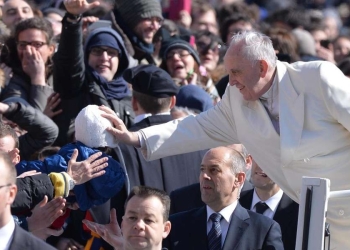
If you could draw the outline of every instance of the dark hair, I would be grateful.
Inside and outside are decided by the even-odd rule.
[[[337,67],[342,71],[345,76],[350,77],[350,57],[347,57],[341,61],[337,64]]]
[[[172,22],[174,21],[168,19],[164,19],[162,26],[158,29],[153,38],[153,43],[155,43],[159,41],[165,40],[174,35],[178,36],[180,34],[179,29],[175,22]]]
[[[146,113],[156,114],[161,113],[167,111],[166,109],[170,107],[169,106],[171,102],[171,97],[159,98],[147,95],[133,90],[133,98],[135,98],[142,108]]]
[[[170,198],[165,191],[150,187],[146,186],[137,186],[133,187],[130,193],[127,198],[125,208],[127,204],[131,198],[135,196],[137,197],[146,199],[147,198],[154,197],[158,198],[161,202],[163,206],[163,216],[164,222],[168,220],[169,216],[170,208]]]
[[[272,28],[267,30],[265,34],[270,37],[271,40],[273,45],[274,49],[277,50],[280,55],[282,54],[285,55],[289,55],[291,60],[290,62],[295,62],[299,60],[300,59],[298,53],[298,43],[296,39],[293,34],[284,29],[276,28]]]
[[[16,169],[13,163],[12,162],[10,157],[8,153],[0,151],[0,159],[2,159],[4,163],[5,167],[8,171],[8,175],[6,177],[6,183],[4,184],[16,184],[16,180],[17,174]],[[2,174],[4,174],[3,172]]]
[[[57,153],[60,149],[60,147],[56,146],[49,146],[45,147],[41,150],[39,151],[37,159],[44,158],[44,159],[49,156],[51,156],[57,154]]]
[[[272,24],[276,22],[281,22],[288,25],[292,29],[296,28],[301,27],[308,29],[310,25],[310,16],[304,8],[300,7],[292,7],[294,8],[282,9],[277,11],[273,13],[266,18],[266,22]]]
[[[2,122],[0,122],[0,138],[3,138],[7,136],[11,136],[15,142],[15,148],[19,148],[19,142],[18,137],[14,129],[7,125]]]
[[[5,44],[6,52],[4,49],[1,54],[1,62],[3,62],[14,70],[18,71],[22,70],[22,65],[20,61],[19,56],[17,52],[17,48],[16,44],[18,40],[19,34],[24,31],[30,29],[35,29],[39,30],[43,32],[46,38],[46,42],[50,45],[55,44],[54,36],[51,24],[48,20],[40,17],[35,17],[26,19],[19,22],[16,26],[11,36],[6,39]],[[47,60],[46,64],[45,73],[47,79],[51,75],[52,71],[52,65],[53,65],[51,56]]]
[[[224,43],[228,43],[231,41],[226,41],[229,30],[228,30],[231,25],[238,22],[243,21],[241,22],[250,23],[254,28],[254,21],[248,15],[242,14],[235,14],[225,19],[220,27],[220,32],[222,41],[226,42]]]
[[[36,29],[42,31],[45,35],[47,44],[52,44],[53,42],[54,35],[52,27],[50,22],[44,18],[36,17],[35,17],[23,20],[17,24],[14,30],[14,36],[16,43],[18,40],[19,34],[24,31],[30,29]]]

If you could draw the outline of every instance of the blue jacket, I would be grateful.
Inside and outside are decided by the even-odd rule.
[[[93,179],[83,184],[74,186],[74,190],[75,196],[81,210],[85,211],[94,206],[103,204],[120,191],[124,184],[125,178],[125,174],[119,163],[110,156],[104,153],[103,152],[101,157],[108,157],[108,165],[104,170],[106,171],[104,175]],[[99,150],[90,148],[86,146],[81,142],[77,141],[78,142],[65,145],[61,149],[57,154],[48,157],[43,161],[22,161],[16,165],[17,173],[19,175],[24,172],[32,170],[36,170],[48,174],[52,172],[60,172],[67,171],[68,163],[75,148],[78,149],[78,153],[77,162],[85,160],[95,153],[99,152]]]

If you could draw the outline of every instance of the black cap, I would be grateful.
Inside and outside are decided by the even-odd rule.
[[[174,96],[179,92],[179,88],[174,82],[170,76],[167,72],[153,65],[140,65],[133,68],[127,69],[123,74],[124,79],[131,84],[134,91],[142,93],[151,96],[159,98],[164,98]]]

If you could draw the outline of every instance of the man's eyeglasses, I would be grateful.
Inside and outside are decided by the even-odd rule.
[[[152,17],[150,18],[145,18],[142,20],[148,21],[154,24],[156,24],[160,27],[163,23],[164,20],[162,18],[156,17]]]
[[[186,50],[180,50],[178,51],[175,50],[171,51],[167,54],[166,59],[171,59],[176,55],[177,55],[181,58],[184,58],[190,55],[190,53]]]
[[[92,55],[99,56],[103,55],[104,52],[107,52],[107,55],[111,57],[117,57],[119,56],[119,52],[117,50],[110,48],[95,47],[91,49],[90,52]]]
[[[17,45],[18,50],[25,50],[28,45],[33,47],[37,49],[41,48],[43,46],[49,44],[45,42],[35,41],[30,42],[24,41],[19,41],[18,40]]]
[[[13,184],[7,184],[5,185],[0,185],[0,189],[4,188],[5,187],[11,186]]]

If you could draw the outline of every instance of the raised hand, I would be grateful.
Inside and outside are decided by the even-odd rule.
[[[85,0],[64,0],[64,4],[67,11],[68,12],[74,15],[78,15],[82,14],[87,11],[100,5],[100,3],[99,1],[95,1],[91,3],[87,3],[89,2]]]
[[[83,161],[79,162],[76,162],[76,160],[78,155],[78,151],[79,150],[75,149],[68,164],[68,168],[67,173],[71,176],[74,181],[76,185],[82,184],[92,179],[100,176],[104,174],[105,174],[105,170],[102,170],[108,166],[108,157],[103,157],[105,158],[97,159],[103,154],[100,152],[96,153],[92,155],[87,159]]]
[[[39,51],[35,48],[31,46],[26,46],[26,48],[23,52],[23,56],[22,65],[23,70],[31,79],[31,83],[34,85],[39,85],[43,86],[46,84],[45,81],[45,63]]]
[[[118,224],[117,220],[116,211],[115,209],[111,209],[110,214],[110,223],[105,225],[100,224],[86,220],[81,221],[91,230],[99,235],[107,242],[116,249],[119,250],[124,249],[123,247],[124,245],[124,241],[121,230]]]
[[[116,139],[118,141],[122,142],[126,144],[132,145],[136,147],[140,147],[140,144],[137,133],[128,131],[128,130],[123,122],[117,115],[114,111],[107,107],[103,105],[98,108],[106,113],[101,113],[101,116],[110,120],[113,125],[113,128],[112,126],[108,128],[107,127],[107,131],[111,133]]]
[[[51,118],[61,113],[62,113],[62,109],[56,110],[55,109],[59,104],[61,101],[60,97],[58,93],[52,93],[47,99],[47,103],[45,108],[43,112],[44,114],[50,118]]]
[[[45,195],[44,199],[38,204],[36,205],[32,211],[32,215],[31,216],[27,218],[28,226],[28,230],[33,233],[37,231],[40,231],[49,227],[57,218],[63,214],[63,208],[64,210],[66,200],[61,197],[57,197],[48,202],[48,197]]]

